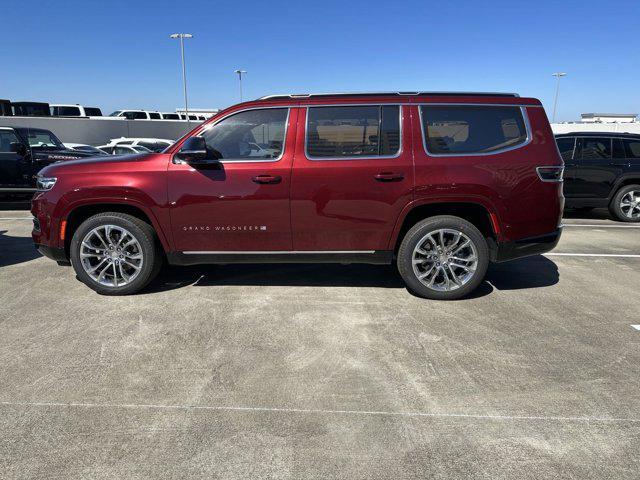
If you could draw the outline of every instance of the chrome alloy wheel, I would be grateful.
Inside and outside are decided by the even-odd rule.
[[[412,260],[413,271],[419,281],[429,288],[438,291],[454,291],[469,282],[475,273],[478,263],[478,256],[476,247],[470,238],[462,232],[451,229],[439,229],[426,234],[417,244],[413,251]]]
[[[620,208],[624,215],[629,218],[636,219],[640,218],[640,192],[634,191],[633,190],[626,193],[622,198],[620,202]]]
[[[128,284],[136,278],[141,271],[144,259],[141,245],[131,232],[122,227],[114,225],[102,225],[93,229],[86,234],[81,243],[80,258],[84,271],[97,283],[111,287],[120,287]]]

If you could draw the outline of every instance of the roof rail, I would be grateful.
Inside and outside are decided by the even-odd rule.
[[[520,97],[515,93],[487,92],[457,92],[435,91],[396,91],[394,92],[367,92],[345,93],[315,93],[293,94],[283,94],[269,95],[261,97],[257,100],[288,99],[313,98],[351,96],[350,97],[384,96],[416,96],[420,95],[439,96],[481,96],[514,97]]]

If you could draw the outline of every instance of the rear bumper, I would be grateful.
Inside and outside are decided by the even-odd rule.
[[[39,244],[35,244],[35,248],[43,255],[46,257],[56,261],[60,265],[70,266],[70,262],[66,255],[65,249],[52,247],[45,245]]]
[[[495,262],[502,262],[528,256],[540,254],[548,252],[556,247],[560,239],[562,231],[562,226],[554,232],[540,236],[526,238],[510,242],[500,243],[493,249],[491,261]]]

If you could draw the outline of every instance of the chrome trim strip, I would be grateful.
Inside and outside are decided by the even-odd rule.
[[[287,115],[285,121],[285,131],[283,141],[283,148],[280,156],[274,159],[257,159],[253,160],[249,159],[224,159],[219,162],[223,164],[228,163],[232,164],[239,163],[274,163],[280,161],[286,152],[287,135],[289,131],[289,121],[291,108],[294,108],[298,106],[285,106],[282,105],[278,106],[261,106],[248,108],[231,112],[223,117],[216,119],[216,121],[206,125],[196,136],[202,136],[207,131],[222,121],[234,115],[254,110],[277,109],[287,109]]]
[[[235,255],[267,254],[289,255],[302,254],[374,254],[376,250],[366,250],[362,251],[358,250],[347,250],[343,251],[184,251],[180,253],[188,255],[200,254]]]
[[[466,153],[462,152],[458,153],[446,153],[438,154],[429,152],[426,143],[426,134],[423,121],[422,106],[431,106],[436,104],[427,103],[429,104],[419,103],[421,104],[416,104],[418,107],[419,118],[423,149],[427,156],[432,157],[469,157],[495,155],[522,148],[531,143],[533,137],[532,136],[531,128],[526,108],[522,106],[517,106],[520,108],[527,133],[527,137],[524,142],[516,145],[488,152],[472,153]],[[489,106],[512,107],[516,107],[516,105],[504,105],[482,104],[437,104],[444,106],[457,106],[461,105],[468,106]]]
[[[337,104],[315,105],[303,106],[299,108],[306,108],[305,117],[304,142],[304,152],[305,158],[311,161],[338,161],[361,160],[369,160],[392,159],[400,157],[403,152],[403,140],[404,104],[392,103],[363,103],[361,104]],[[311,108],[351,107],[357,107],[359,106],[372,106],[376,107],[387,106],[398,106],[399,114],[399,149],[397,153],[393,155],[371,156],[339,157],[313,157],[308,154],[308,136],[309,110]]]

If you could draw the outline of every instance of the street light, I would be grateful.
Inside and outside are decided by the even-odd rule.
[[[183,33],[177,33],[170,35],[170,39],[175,39],[179,38],[180,40],[181,55],[182,65],[183,83],[184,93],[185,111],[187,122],[189,123],[188,101],[187,92],[186,68],[185,66],[184,43],[184,38],[188,39],[193,38],[193,34]]]
[[[243,100],[242,83],[242,75],[247,73],[246,71],[238,69],[239,70],[235,70],[235,72],[238,76],[239,80],[240,102],[244,101]]]
[[[557,78],[557,82],[553,110],[552,123],[555,123],[556,115],[557,102],[558,98],[560,82],[560,78],[567,75],[566,73],[562,72],[556,72],[551,75]]]

